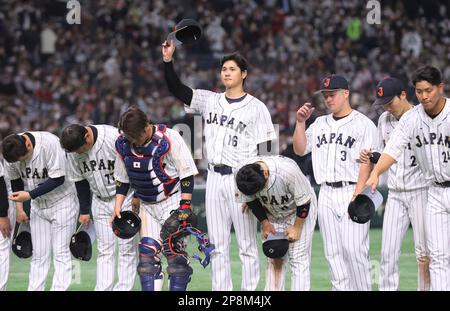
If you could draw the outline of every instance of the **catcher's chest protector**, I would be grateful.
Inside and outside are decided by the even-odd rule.
[[[171,149],[171,144],[169,139],[165,134],[166,126],[162,124],[157,124],[157,129],[151,138],[151,141],[146,146],[135,148],[121,135],[116,142],[116,149],[123,159],[131,185],[135,190],[135,195],[144,201],[149,202],[158,202],[164,199],[171,193],[178,182],[180,178],[170,178],[165,171],[162,163],[164,158]]]

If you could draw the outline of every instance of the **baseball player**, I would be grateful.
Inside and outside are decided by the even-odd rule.
[[[8,194],[11,191],[9,181],[5,175],[3,160],[0,160],[0,291],[6,290],[10,265],[10,250],[12,235],[15,223],[15,209],[12,202],[8,200]]]
[[[399,273],[398,262],[401,252],[402,241],[410,223],[412,224],[416,256],[418,263],[418,290],[429,290],[429,260],[426,246],[425,227],[425,211],[428,189],[427,182],[417,164],[417,160],[409,144],[404,150],[403,154],[398,160],[396,164],[392,165],[389,171],[388,183],[389,193],[384,213],[382,243],[379,286],[379,290],[399,290]],[[374,106],[382,106],[386,110],[380,117],[378,121],[378,131],[380,135],[381,151],[388,141],[400,118],[413,108],[406,98],[406,89],[397,78],[387,78],[380,81],[377,86],[376,99]],[[378,158],[380,154],[369,150],[361,150],[361,161],[366,162],[371,158]]]
[[[429,251],[430,263],[430,272],[431,290],[450,290],[450,167],[449,163],[450,149],[450,100],[442,95],[444,88],[440,72],[437,68],[430,66],[424,66],[415,71],[412,78],[416,95],[420,103],[403,116],[394,130],[378,162],[374,168],[366,184],[375,189],[378,183],[378,177],[396,162],[400,162],[404,155],[405,149],[411,147],[417,164],[429,185],[427,204],[425,211],[425,227],[426,245]]]
[[[238,54],[232,54],[224,57],[221,62],[221,78],[225,88],[225,93],[220,93],[199,89],[192,89],[182,83],[177,76],[173,68],[172,59],[175,48],[173,42],[164,42],[162,49],[165,76],[168,87],[172,94],[184,103],[186,112],[201,114],[205,122],[205,136],[206,154],[208,162],[208,174],[206,188],[205,206],[208,231],[211,241],[215,246],[215,251],[212,256],[212,291],[229,291],[233,289],[229,253],[231,228],[232,224],[236,233],[242,267],[242,277],[241,290],[251,291],[256,289],[259,279],[259,261],[256,241],[257,219],[250,213],[243,213],[241,204],[235,203],[235,184],[233,172],[238,164],[247,159],[256,156],[261,145],[276,138],[275,132],[268,109],[261,101],[244,91],[243,85],[247,75],[247,61]]]
[[[310,103],[304,104],[297,112],[297,121],[294,136],[293,146],[296,154],[303,155],[312,152],[312,158],[314,174],[317,183],[321,185],[318,201],[318,218],[320,229],[324,242],[324,252],[329,264],[333,290],[371,290],[371,285],[369,255],[369,223],[363,224],[357,224],[350,219],[347,212],[347,208],[355,193],[361,191],[368,176],[370,167],[361,171],[363,177],[357,185],[360,166],[359,159],[359,153],[361,149],[377,148],[377,129],[371,120],[359,112],[352,109],[349,103],[349,89],[347,80],[343,77],[338,75],[332,75],[323,79],[321,91],[327,107],[332,113],[325,116],[318,117],[305,132],[305,122],[311,115],[314,110]]]
[[[161,266],[161,244],[159,240],[161,228],[172,210],[183,209],[190,209],[191,200],[194,183],[194,177],[198,172],[190,152],[179,133],[161,124],[151,124],[142,110],[132,107],[120,117],[119,128],[123,134],[116,141],[117,154],[114,175],[117,183],[114,216],[120,218],[121,209],[130,185],[135,192],[135,196],[140,199],[141,239],[139,246],[139,259],[138,272],[140,277],[142,290],[147,291],[158,291],[162,289],[164,277]],[[168,262],[169,288],[172,291],[186,290],[192,271],[186,256],[179,255],[167,257]]]
[[[109,220],[114,209],[115,189],[114,170],[116,154],[115,142],[119,135],[117,128],[107,125],[96,125],[84,126],[77,124],[72,124],[64,129],[60,139],[61,145],[68,153],[68,178],[75,183],[80,207],[79,223],[90,224],[90,212],[92,203],[92,212],[97,239],[97,278],[95,290],[100,291],[118,290],[123,291],[129,291],[133,288],[136,275],[137,257],[137,243],[135,239],[117,239],[110,227]],[[118,245],[118,281],[114,286],[115,269],[116,241]],[[128,192],[124,204],[124,210],[131,209],[132,192]]]
[[[269,233],[284,232],[291,243],[286,258],[281,258],[281,264],[277,264],[280,259],[267,259],[265,290],[272,291],[284,290],[285,268],[284,261],[288,259],[291,270],[291,290],[296,291],[310,289],[310,266],[312,239],[317,216],[317,201],[315,193],[309,182],[295,162],[291,159],[281,156],[264,156],[250,161],[236,172],[237,202],[246,203],[260,222],[263,240],[267,238]]]
[[[45,289],[45,282],[50,266],[52,252],[55,270],[51,290],[67,290],[71,282],[72,274],[72,263],[69,248],[70,239],[75,229],[76,221],[76,208],[77,200],[73,183],[65,179],[65,166],[66,160],[65,153],[60,145],[58,137],[48,132],[36,131],[10,135],[2,141],[3,158],[8,162],[6,166],[11,181],[12,193],[8,198],[16,202],[16,218],[19,223],[30,222],[33,250],[29,279],[28,291],[40,291]],[[23,202],[31,200],[30,220],[23,209]]]

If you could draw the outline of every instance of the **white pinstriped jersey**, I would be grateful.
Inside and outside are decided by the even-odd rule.
[[[257,198],[272,217],[279,220],[283,220],[295,214],[297,206],[303,205],[311,200],[311,196],[314,192],[308,180],[304,175],[294,160],[281,156],[267,156],[254,158],[243,165],[260,161],[264,162],[269,168],[269,175],[268,182],[263,190],[254,195],[250,196],[245,195],[238,190],[236,185],[236,201],[239,203],[251,202]],[[238,168],[234,174],[237,174]]]
[[[170,178],[174,178],[178,177],[182,179],[189,176],[199,174],[189,149],[180,135],[177,131],[167,128],[165,133],[171,142],[171,147],[169,153],[163,158],[163,165],[165,165],[165,171]],[[114,175],[115,179],[124,183],[129,183],[129,179],[127,173],[124,163],[120,155],[116,153],[116,157]],[[179,187],[174,187],[175,192]]]
[[[242,161],[248,159],[257,155],[257,144],[267,141],[276,139],[276,135],[268,109],[261,101],[249,94],[240,102],[233,103],[229,104],[225,97],[225,93],[218,93],[206,90],[194,89],[193,96],[190,106],[185,105],[185,109],[187,113],[200,113],[205,121],[205,133],[206,155],[209,163],[216,165],[220,164],[224,164],[235,168]]]
[[[19,161],[12,163],[5,163],[11,180],[22,178],[25,191],[30,191],[36,188],[43,183],[49,178],[56,178],[66,176],[66,162],[67,160],[65,152],[60,145],[59,138],[50,132],[42,131],[27,132],[34,136],[35,140],[35,144],[31,160]],[[40,208],[49,208],[59,203],[64,198],[75,192],[74,183],[66,179],[64,183],[51,191],[38,197],[32,201]]]
[[[427,187],[428,184],[425,179],[417,163],[417,160],[409,142],[404,151],[395,164],[390,167],[388,175],[388,188],[392,190],[401,191],[413,190]],[[378,131],[380,135],[380,140],[382,145],[380,153],[389,140],[392,133],[399,122],[392,114],[386,111],[379,117],[378,124]],[[410,110],[402,114],[402,118],[412,111]]]
[[[426,181],[431,182],[439,182],[450,181],[450,99],[446,98],[445,106],[441,113],[433,119],[426,114],[422,105],[415,106],[408,114],[401,118],[398,125],[392,134],[392,137],[383,151],[398,161],[401,157],[405,147],[410,142],[413,152],[417,158],[417,162],[424,174]]]
[[[326,182],[352,181],[356,182],[358,177],[360,165],[358,161],[361,148],[375,150],[378,146],[378,136],[376,126],[369,118],[354,109],[348,116],[338,120],[334,120],[332,114],[318,117],[306,130],[307,145],[304,154],[312,152],[312,159],[314,176],[318,184]]]
[[[91,149],[87,152],[83,154],[71,153],[68,154],[68,175],[69,179],[75,182],[85,179],[89,182],[90,188],[93,194],[102,198],[109,198],[114,196],[116,188],[114,177],[114,169],[116,157],[115,142],[119,134],[118,129],[112,126],[106,125],[93,125],[97,130],[97,140]]]

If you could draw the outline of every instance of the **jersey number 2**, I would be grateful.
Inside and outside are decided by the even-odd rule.
[[[410,156],[411,162],[410,166],[413,167],[417,166],[416,159],[416,157],[415,156],[411,156],[411,158]]]
[[[446,163],[448,163],[450,159],[450,152],[448,151],[446,152],[442,152],[443,158],[444,158],[443,162]]]

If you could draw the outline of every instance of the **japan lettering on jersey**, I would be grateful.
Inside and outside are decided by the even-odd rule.
[[[402,191],[413,190],[427,187],[427,183],[417,163],[417,159],[413,151],[410,143],[409,142],[404,150],[403,155],[399,157],[396,164],[392,165],[389,170],[388,179],[388,188],[392,190]],[[378,131],[380,136],[382,145],[379,151],[381,152],[389,140],[392,133],[399,122],[392,114],[386,111],[380,117],[378,121]],[[402,118],[412,111],[410,110],[405,113]]]
[[[338,120],[334,120],[332,114],[318,117],[306,130],[307,146],[306,144],[305,154],[312,152],[312,159],[314,174],[316,180],[319,185],[325,182],[351,181],[356,182],[359,174],[359,156],[361,149],[368,149],[375,150],[379,146],[377,129],[374,123],[364,115],[354,109],[348,116]]]
[[[206,155],[209,163],[216,164],[224,164],[233,167],[237,166],[242,160],[248,159],[257,155],[257,144],[276,139],[276,135],[268,109],[261,101],[249,94],[248,93],[242,101],[229,104],[224,93],[217,93],[205,90],[200,90],[196,89],[193,93],[193,97],[190,106],[185,105],[186,112],[191,113],[197,113],[201,114],[205,122],[205,133]]]
[[[112,126],[106,125],[94,125],[97,130],[97,138],[94,145],[88,152],[83,154],[71,153],[68,154],[68,176],[70,180],[77,182],[85,179],[89,182],[90,188],[93,194],[100,197],[105,198],[114,197],[116,184],[115,186],[114,172],[116,153],[115,146],[115,142],[119,134],[118,129]]]
[[[236,187],[236,201],[239,203],[251,202],[257,198],[272,217],[278,220],[284,220],[288,217],[296,214],[296,207],[306,204],[311,198],[314,192],[308,180],[301,171],[297,164],[292,159],[281,156],[267,156],[254,158],[238,168],[246,164],[253,163],[260,161],[264,162],[269,168],[269,178],[267,184],[263,190],[252,196],[243,195]]]
[[[398,125],[393,132],[389,141],[383,151],[398,161],[401,158],[404,147],[410,142],[413,152],[417,158],[417,162],[428,182],[441,182],[450,181],[450,100],[447,97],[444,108],[439,115],[434,118],[429,117],[425,111],[422,105],[415,106],[409,113],[401,118]]]
[[[11,180],[22,178],[23,179],[25,191],[30,191],[36,188],[43,183],[49,178],[58,178],[66,175],[66,157],[65,152],[60,145],[59,138],[50,132],[28,132],[35,137],[35,144],[32,157],[30,160],[7,163],[7,169]],[[75,191],[74,184],[66,179],[64,183],[53,190],[34,199],[35,203],[41,208],[49,208],[56,204],[63,198],[69,195]]]

